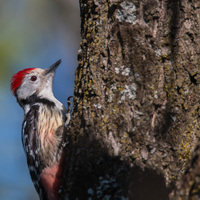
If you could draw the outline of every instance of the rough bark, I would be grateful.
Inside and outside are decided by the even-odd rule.
[[[67,132],[69,141],[66,152],[66,166],[62,198],[67,199],[155,199],[168,199],[170,193],[170,198],[184,198],[189,196],[188,185],[184,184],[187,176],[194,180],[197,170],[193,173],[192,162],[198,164],[197,160],[190,162],[192,151],[197,152],[194,156],[198,157],[199,150],[194,151],[199,139],[199,76],[200,15],[200,2],[196,0],[131,0],[100,0],[80,0],[81,24],[81,35],[82,39],[78,53],[78,67],[76,71],[73,110],[73,116],[71,127]]]

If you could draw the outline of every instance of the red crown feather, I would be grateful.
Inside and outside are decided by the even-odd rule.
[[[31,71],[35,69],[36,68],[27,68],[18,72],[14,75],[12,76],[11,83],[11,89],[13,93],[13,95],[16,95],[16,91],[21,84],[26,74],[30,73]]]

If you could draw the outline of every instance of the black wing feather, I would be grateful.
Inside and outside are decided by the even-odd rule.
[[[25,153],[27,158],[27,162],[29,169],[32,181],[33,181],[35,188],[39,195],[41,200],[46,199],[44,196],[45,196],[44,191],[41,184],[40,177],[40,169],[39,146],[39,142],[38,137],[39,137],[37,128],[37,124],[39,107],[38,105],[33,105],[35,106],[32,106],[28,113],[26,115],[23,122],[22,129],[22,141]]]

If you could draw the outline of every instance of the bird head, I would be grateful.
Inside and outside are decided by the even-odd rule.
[[[57,68],[61,62],[61,60],[58,60],[58,61],[48,68],[44,69],[38,68],[29,68],[22,70],[18,72],[14,75],[13,76],[11,80],[11,89],[13,93],[13,94],[19,101],[23,99],[26,99],[33,95],[37,95],[38,97],[45,98],[49,98],[53,95],[52,88],[53,80],[55,72]]]

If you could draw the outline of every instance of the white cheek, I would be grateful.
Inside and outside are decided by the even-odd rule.
[[[50,98],[50,100],[53,95],[52,88],[52,80],[47,79],[46,84],[45,82],[45,86],[46,87],[42,88],[41,92],[40,90],[38,95],[41,97],[46,98]]]
[[[25,82],[21,84],[16,93],[17,93],[18,98],[21,99],[26,99],[36,92],[36,88],[35,90],[36,86],[35,88],[34,85],[30,84],[28,84]]]

